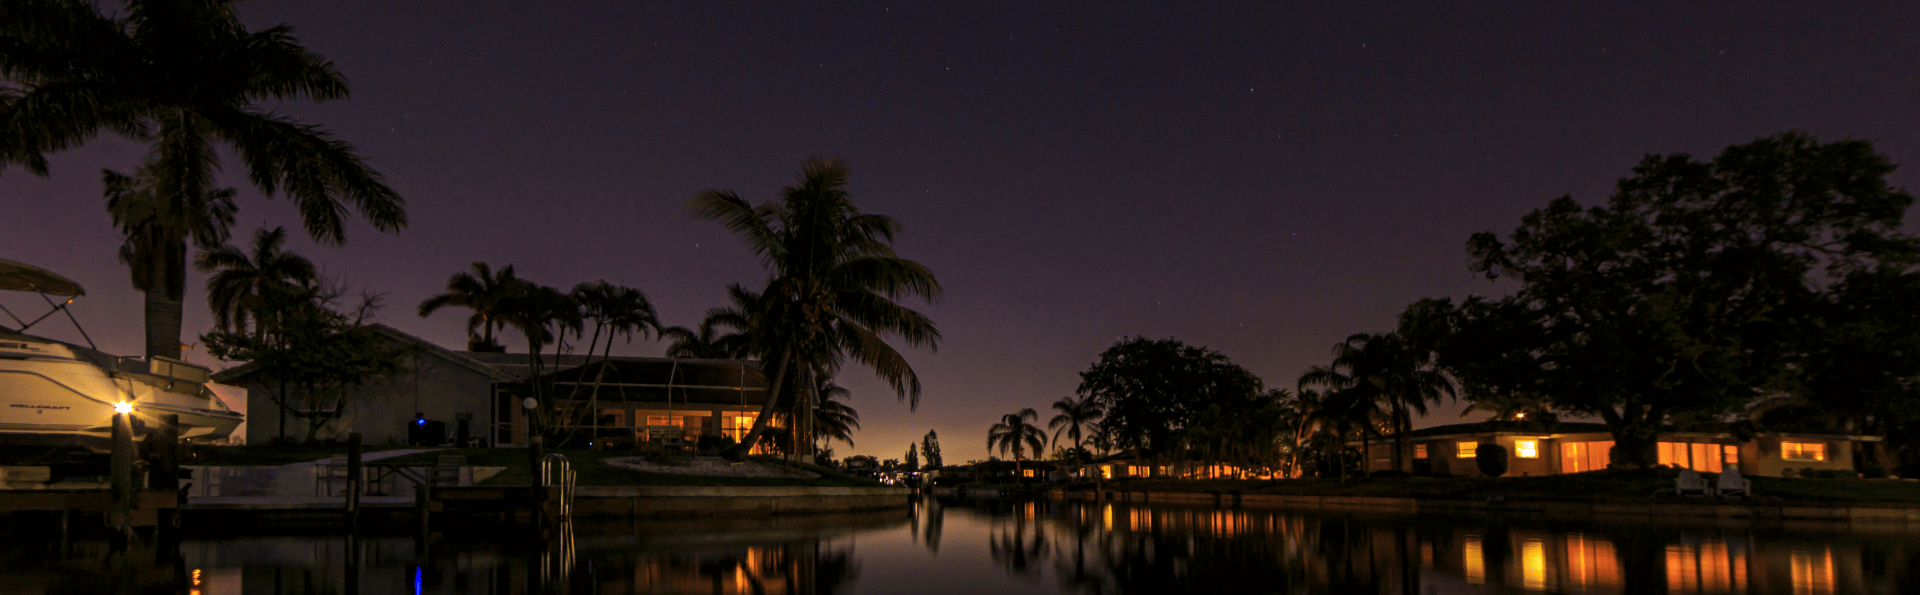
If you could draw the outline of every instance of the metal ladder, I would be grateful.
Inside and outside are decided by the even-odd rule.
[[[541,460],[541,487],[553,486],[558,485],[561,489],[561,503],[560,518],[570,518],[577,478],[577,472],[571,469],[569,462],[565,456],[559,453],[549,453]],[[558,475],[556,483],[555,471]]]

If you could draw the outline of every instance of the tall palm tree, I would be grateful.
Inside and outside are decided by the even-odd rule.
[[[1053,442],[1058,443],[1060,434],[1064,431],[1072,440],[1074,445],[1074,456],[1079,457],[1086,452],[1083,448],[1083,432],[1091,433],[1103,413],[1098,402],[1091,398],[1077,398],[1069,396],[1061,398],[1051,405],[1056,414],[1049,421],[1048,428],[1054,430]]]
[[[1004,415],[999,422],[990,428],[987,443],[989,451],[1011,452],[1016,464],[1016,476],[1022,475],[1021,462],[1029,450],[1037,454],[1043,452],[1046,441],[1046,433],[1037,426],[1038,416],[1033,408],[1024,408],[1016,413]]]
[[[146,354],[178,354],[189,241],[203,252],[223,247],[235,218],[234,189],[197,189],[193,192],[169,193],[163,188],[164,182],[152,163],[141,167],[131,176],[110,170],[102,170],[104,193],[110,215],[124,237],[118,258],[130,268],[132,284],[145,295],[145,318],[148,323]]]
[[[418,315],[425,318],[442,308],[450,306],[466,308],[473,312],[468,321],[467,327],[469,351],[484,352],[503,352],[504,348],[494,339],[494,331],[504,327],[505,322],[496,318],[501,299],[520,288],[513,266],[507,265],[496,272],[485,262],[473,262],[470,271],[457,272],[448,279],[446,292],[429,298],[418,305]]]
[[[771,275],[756,308],[747,316],[752,338],[750,354],[775,361],[768,401],[741,445],[728,451],[729,458],[741,458],[766,428],[794,362],[801,371],[832,369],[847,358],[867,366],[894,388],[899,398],[916,407],[922,389],[916,372],[886,339],[895,336],[914,346],[937,347],[939,334],[930,318],[895,301],[903,297],[919,297],[931,302],[938,299],[941,289],[929,268],[898,256],[890,246],[900,226],[890,217],[860,212],[852,203],[846,187],[849,170],[842,160],[810,159],[803,165],[794,184],[784,189],[779,200],[752,206],[730,190],[708,190],[698,193],[686,207],[697,217],[717,220],[744,239]],[[808,425],[800,416],[812,409],[798,398],[793,405],[796,439],[800,443]]]
[[[570,417],[575,419],[584,416],[597,431],[599,415],[598,393],[610,368],[610,353],[616,338],[625,337],[629,343],[636,332],[646,336],[657,332],[659,328],[657,312],[643,291],[633,288],[613,285],[603,280],[578,284],[569,295],[578,307],[581,319],[593,321],[593,334],[586,346],[586,365],[595,365],[595,354],[599,351],[599,360],[584,408]],[[578,403],[581,387],[576,383],[567,403]],[[604,349],[599,341],[604,331],[606,339]]]
[[[515,290],[502,297],[498,304],[498,316],[505,324],[521,331],[528,345],[529,379],[528,385],[536,404],[535,409],[529,413],[529,437],[542,436],[544,431],[544,419],[551,415],[555,406],[548,387],[537,381],[544,373],[543,350],[550,344],[556,346],[555,356],[559,354],[558,344],[564,340],[565,333],[581,329],[583,323],[579,305],[573,297],[554,288],[522,280],[518,282]]]
[[[224,332],[245,333],[250,329],[255,338],[263,338],[286,313],[281,311],[302,300],[296,297],[310,293],[318,281],[316,267],[307,258],[283,249],[288,234],[282,226],[270,230],[262,229],[255,232],[250,253],[226,245],[200,254],[195,259],[197,269],[211,274],[207,282],[207,290],[217,329]]]
[[[284,101],[345,99],[349,85],[331,62],[301,46],[287,24],[251,31],[240,19],[237,0],[126,0],[125,10],[111,17],[90,1],[24,0],[0,4],[0,74],[17,87],[0,94],[0,166],[20,165],[37,175],[48,175],[47,153],[80,145],[105,130],[152,146],[149,159],[156,194],[169,197],[210,196],[222,146],[238,154],[254,186],[269,195],[283,191],[297,206],[307,233],[317,241],[336,244],[344,240],[344,213],[351,207],[381,231],[397,231],[407,224],[403,200],[357,154],[355,148],[323,128],[270,111],[271,105]],[[180,357],[178,308],[148,308],[148,356]],[[185,252],[159,259],[161,280],[184,276]]]
[[[1331,365],[1314,367],[1300,380],[1303,386],[1310,384],[1341,392],[1353,390],[1347,398],[1363,396],[1380,400],[1387,405],[1391,431],[1395,437],[1392,459],[1395,471],[1407,471],[1404,458],[1412,414],[1427,414],[1429,402],[1454,395],[1455,389],[1451,380],[1434,362],[1430,350],[1417,349],[1398,333],[1355,334],[1333,347],[1334,359]]]

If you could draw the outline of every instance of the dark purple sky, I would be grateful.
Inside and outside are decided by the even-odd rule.
[[[1476,230],[1512,230],[1521,214],[1563,194],[1595,202],[1646,152],[1703,154],[1787,129],[1873,141],[1899,164],[1920,164],[1920,5],[1912,3],[1797,3],[1736,9],[1619,2],[1579,11],[1541,3],[1422,3],[1416,8],[1222,8],[967,2],[935,7],[878,3],[630,3],[260,1],[247,8],[253,26],[291,23],[308,46],[333,59],[355,86],[350,100],[282,107],[351,140],[407,199],[413,225],[398,236],[356,225],[345,248],[294,245],[344,281],[387,294],[384,322],[454,348],[463,344],[462,313],[416,319],[413,307],[473,261],[515,265],[523,277],[561,287],[600,278],[645,289],[669,324],[692,325],[732,281],[759,283],[758,263],[718,224],[688,218],[680,208],[698,189],[733,188],[755,202],[772,198],[807,155],[841,156],[853,164],[856,204],[901,221],[900,253],[931,266],[947,289],[945,301],[927,308],[946,337],[940,351],[908,353],[928,388],[914,414],[863,371],[843,373],[865,422],[855,452],[894,458],[930,428],[939,429],[948,461],[984,458],[984,431],[999,415],[1068,396],[1099,352],[1121,336],[1175,337],[1222,351],[1274,385],[1287,386],[1348,333],[1386,330],[1402,306],[1421,297],[1502,292],[1465,270],[1464,239]],[[99,168],[131,169],[144,149],[106,136],[55,158],[51,180],[8,169],[1,180],[0,256],[59,270],[90,287],[82,319],[110,351],[140,352],[139,300],[113,256],[117,241],[100,199]],[[243,186],[239,238],[264,225],[297,225],[286,202],[261,198]],[[189,338],[210,326],[196,277],[187,324]],[[636,341],[628,353],[657,356],[663,344]],[[1456,420],[1450,409],[1426,423]]]

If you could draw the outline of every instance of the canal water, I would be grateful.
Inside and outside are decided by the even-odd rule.
[[[951,498],[924,502],[910,511],[765,519],[577,522],[536,529],[451,523],[424,539],[403,532],[384,535],[201,533],[175,543],[138,543],[118,551],[103,543],[32,540],[10,531],[0,546],[0,593],[379,594],[428,593],[715,594],[1238,593],[1549,593],[1790,594],[1920,593],[1920,528],[1819,523],[1730,524],[1460,517],[1450,518],[1304,513],[1296,511],[1036,500]]]

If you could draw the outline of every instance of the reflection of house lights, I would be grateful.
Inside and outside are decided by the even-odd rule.
[[[134,410],[132,402],[116,402],[113,406],[115,413],[120,414],[131,414]]]

